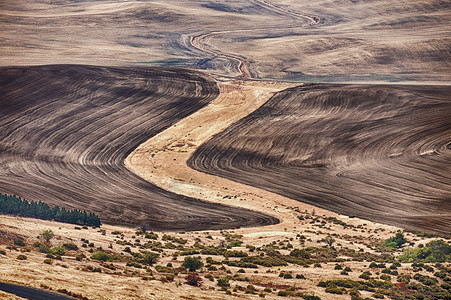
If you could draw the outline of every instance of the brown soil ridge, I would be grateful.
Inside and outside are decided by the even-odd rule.
[[[450,100],[451,86],[424,86],[340,85],[319,84],[297,87],[280,92],[256,111],[215,136],[199,148],[189,160],[189,165],[199,171],[223,177],[343,214],[356,216],[405,228],[451,236],[450,168],[451,154],[449,140],[451,136],[451,105]]]
[[[14,194],[30,201],[39,201],[71,209],[80,209],[97,213],[104,223],[134,226],[140,223],[148,223],[153,230],[188,230],[230,228],[274,224],[277,219],[259,213],[206,202],[168,192],[136,176],[124,167],[124,159],[138,145],[204,106],[217,97],[219,91],[216,84],[209,76],[193,71],[179,69],[141,68],[117,68],[71,65],[52,65],[32,67],[6,67],[0,69],[0,161],[0,193]]]

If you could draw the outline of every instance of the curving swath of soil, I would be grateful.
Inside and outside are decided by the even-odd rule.
[[[73,65],[55,65],[34,67],[0,67],[0,193],[16,194],[29,200],[40,201],[70,208],[82,209],[97,213],[105,223],[133,226],[141,222],[147,223],[155,230],[191,230],[228,228],[272,224],[276,223],[277,219],[253,211],[205,202],[165,191],[143,180],[124,167],[124,159],[137,146],[168,127],[206,105],[218,96],[219,91],[215,82],[205,75],[192,71],[176,69],[168,70],[156,68],[114,68]]]
[[[341,213],[411,229],[439,233],[451,237],[451,98],[451,86],[370,86],[317,84],[282,90],[256,111],[219,134],[200,147],[189,160],[189,165],[197,170],[268,190],[287,197]]]

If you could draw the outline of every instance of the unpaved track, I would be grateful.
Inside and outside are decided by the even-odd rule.
[[[215,136],[196,151],[189,161],[189,165],[197,170],[253,186],[304,202],[341,213],[416,230],[434,232],[451,237],[451,121],[451,103],[449,97],[451,90],[449,86],[361,86],[319,84],[299,87],[282,91],[256,111]]]
[[[298,223],[297,219],[288,207],[297,207],[301,210],[315,211],[318,213],[337,216],[334,213],[275,194],[249,185],[238,183],[234,180],[233,176],[228,179],[200,172],[189,167],[186,163],[190,157],[199,146],[232,124],[256,110],[262,105],[276,92],[293,86],[293,84],[234,80],[219,83],[221,92],[219,97],[213,101],[207,106],[179,122],[142,144],[127,157],[125,163],[128,168],[139,176],[166,190],[183,195],[197,198],[212,202],[225,204],[259,211],[279,218],[281,222],[269,228],[255,228],[255,230],[283,232],[287,227],[291,227]],[[212,151],[211,155],[217,155]]]
[[[255,226],[276,223],[277,219],[258,213],[205,202],[167,192],[143,180],[127,170],[124,165],[124,158],[140,144],[161,131],[206,105],[218,95],[217,85],[208,76],[192,71],[176,69],[166,70],[155,68],[115,68],[69,65],[55,65],[35,67],[5,67],[0,70],[0,192],[17,195],[33,201],[42,201],[52,205],[87,210],[99,214],[103,221],[112,224],[134,226],[141,222],[150,224],[153,230],[188,230],[230,228],[241,226]]]

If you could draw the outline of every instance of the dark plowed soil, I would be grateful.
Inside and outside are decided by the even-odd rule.
[[[142,142],[204,106],[217,97],[219,90],[213,81],[200,73],[176,69],[170,70],[143,68],[113,68],[71,65],[55,65],[51,66],[0,68],[0,192],[17,195],[27,199],[70,208],[82,209],[99,214],[104,222],[132,226],[142,222],[147,223],[155,230],[192,230],[226,228],[272,224],[278,220],[259,213],[213,204],[167,192],[141,179],[126,169],[123,162],[125,157]]]
[[[259,109],[216,136],[198,149],[188,163],[196,169],[268,190],[301,201],[341,213],[421,231],[434,232],[451,237],[451,87],[427,86],[367,86],[318,84],[286,90],[277,94]]]

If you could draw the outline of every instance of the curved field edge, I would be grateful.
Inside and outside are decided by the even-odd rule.
[[[395,86],[337,85],[319,84],[297,87],[279,92],[255,112],[237,122],[198,148],[188,161],[189,166],[199,171],[250,185],[300,201],[340,213],[414,230],[438,233],[450,237],[451,220],[450,167],[451,105],[449,98],[451,88],[446,86]]]
[[[0,116],[0,192],[17,195],[32,201],[40,201],[73,209],[82,209],[97,213],[105,223],[129,226],[146,223],[154,230],[187,230],[214,229],[273,224],[274,218],[255,212],[206,202],[168,192],[145,181],[125,168],[123,159],[141,143],[201,108],[217,97],[219,91],[215,82],[209,76],[193,71],[178,69],[144,68],[119,68],[73,65],[50,65],[30,67],[4,67],[0,69]]]

